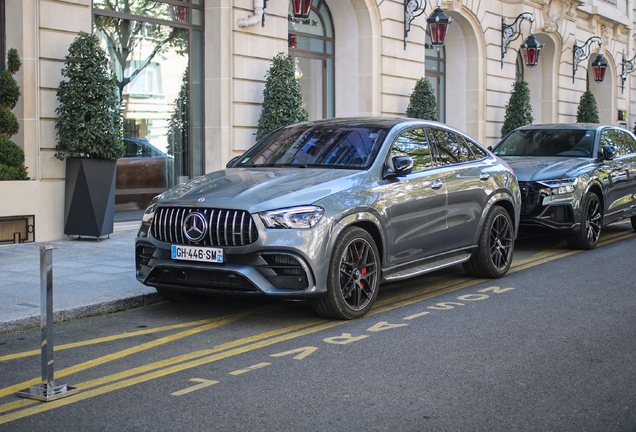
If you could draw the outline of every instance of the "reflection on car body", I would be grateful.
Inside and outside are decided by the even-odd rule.
[[[510,133],[492,151],[508,162],[516,172],[522,192],[521,227],[542,227],[566,233],[569,245],[575,248],[590,249],[596,247],[602,226],[628,218],[636,230],[636,139],[631,132],[615,126],[594,124],[564,124],[560,125],[537,125],[521,127]]]
[[[520,196],[517,181],[508,166],[469,137],[440,123],[402,118],[345,118],[302,123],[285,127],[270,134],[245,153],[231,161],[226,169],[201,176],[171,189],[155,198],[146,211],[136,241],[136,277],[170,299],[179,299],[188,293],[214,293],[275,296],[287,299],[312,299],[315,310],[322,315],[346,320],[363,316],[373,305],[381,282],[411,277],[462,262],[467,272],[478,277],[502,277],[510,268],[519,216]]]

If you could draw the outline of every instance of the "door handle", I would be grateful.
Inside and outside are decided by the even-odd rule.
[[[440,189],[443,185],[444,184],[442,180],[438,179],[436,180],[434,180],[431,184],[431,188],[436,190]]]
[[[492,176],[488,173],[482,172],[479,177],[481,181],[482,180],[487,180]]]

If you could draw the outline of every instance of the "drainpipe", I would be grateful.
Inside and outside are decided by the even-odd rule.
[[[633,0],[627,0],[627,14],[630,26],[628,30],[627,49],[627,57],[630,58],[632,57],[633,42],[634,24]]]
[[[237,23],[239,27],[247,27],[255,25],[263,22],[265,10],[264,5],[266,0],[253,0],[253,9],[254,13],[246,18],[237,19]]]

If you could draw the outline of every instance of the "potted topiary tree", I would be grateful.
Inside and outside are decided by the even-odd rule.
[[[577,116],[576,123],[600,123],[599,115],[597,105],[594,94],[591,91],[587,90],[581,97],[579,105],[577,111]]]
[[[437,121],[438,119],[437,104],[435,92],[432,85],[427,78],[420,78],[417,81],[414,89],[410,97],[409,104],[406,111],[406,116],[409,117]]]
[[[530,93],[528,85],[526,81],[521,80],[515,82],[512,87],[510,99],[509,100],[505,107],[506,109],[503,125],[501,131],[501,136],[503,137],[518,127],[533,123],[532,108],[530,101]]]
[[[302,95],[299,83],[294,76],[295,69],[292,57],[284,53],[279,53],[273,58],[271,66],[267,73],[265,87],[263,93],[263,101],[256,136],[257,141],[264,137],[274,130],[287,125],[308,120],[308,113],[302,106]]]
[[[56,111],[55,127],[57,132],[56,158],[66,161],[66,173],[64,231],[66,235],[91,236],[98,238],[113,233],[116,174],[116,161],[124,154],[123,125],[117,86],[110,69],[107,56],[96,35],[81,32],[71,44],[61,74],[68,80],[60,82],[56,94],[60,103]]]
[[[21,66],[21,62],[17,50],[13,48],[8,51],[7,60],[7,69],[0,73],[0,180],[28,180],[27,171],[24,165],[24,152],[21,147],[8,139],[19,131],[19,124],[15,115],[12,111],[16,104],[21,93],[18,84],[13,76],[18,72]]]

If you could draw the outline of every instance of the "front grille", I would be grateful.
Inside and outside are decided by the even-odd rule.
[[[540,189],[538,189],[526,183],[519,182],[521,197],[522,201],[521,214],[526,215],[532,213],[535,208],[539,204],[541,197],[541,193]]]
[[[172,207],[158,207],[152,225],[152,236],[161,241],[177,244],[195,244],[203,246],[244,246],[254,243],[258,238],[258,231],[249,212],[238,210]],[[207,230],[204,237],[199,242],[192,242],[185,235],[183,225],[187,216],[194,212],[202,214],[207,222]]]

